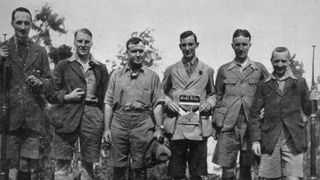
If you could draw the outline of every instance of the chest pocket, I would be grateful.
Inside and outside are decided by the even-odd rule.
[[[239,87],[236,86],[238,80],[236,79],[225,79],[224,82],[225,95],[236,95],[239,90]]]

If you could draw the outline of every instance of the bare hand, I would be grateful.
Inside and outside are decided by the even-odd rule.
[[[316,101],[320,100],[320,93],[316,91],[318,90],[315,89],[311,91],[309,97],[310,100],[316,100]]]
[[[179,107],[175,102],[171,101],[167,103],[167,107],[170,111],[179,113],[180,109],[179,111]]]
[[[41,87],[43,83],[40,79],[33,75],[30,75],[26,80],[27,86],[33,88],[37,87]]]
[[[85,93],[82,88],[78,88],[74,89],[71,93],[65,95],[64,98],[65,100],[70,101],[77,101],[81,99],[84,95]]]
[[[105,130],[103,136],[104,143],[105,142],[109,144],[111,144],[112,141],[111,132],[110,130]]]
[[[263,119],[265,114],[265,109],[263,107],[260,112],[260,118]]]
[[[207,112],[211,110],[211,104],[207,102],[205,102],[201,104],[199,110],[199,112]]]
[[[160,128],[156,128],[156,129],[154,133],[154,137],[156,137],[157,141],[161,143],[163,143],[164,138],[162,130]]]
[[[9,53],[8,48],[7,46],[2,46],[0,49],[0,57],[8,57]]]
[[[256,155],[260,157],[262,155],[261,152],[261,146],[260,142],[257,141],[252,144],[252,149],[255,154]]]

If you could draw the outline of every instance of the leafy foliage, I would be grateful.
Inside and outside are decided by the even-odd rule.
[[[144,65],[149,67],[154,65],[154,61],[158,61],[162,59],[157,48],[154,47],[154,39],[152,35],[152,33],[154,30],[155,29],[150,29],[148,28],[143,31],[139,33],[140,32],[135,32],[131,33],[131,37],[138,37],[142,39],[145,45],[145,58],[143,62]],[[117,58],[122,61],[121,64],[122,65],[128,64],[127,63],[127,58],[126,47],[122,47],[119,52],[118,55],[116,55]]]
[[[295,76],[298,76],[302,77],[305,72],[304,67],[304,66],[303,62],[293,59],[295,58],[295,53],[292,58],[292,60],[290,64],[290,66]]]
[[[37,10],[34,19],[34,21],[32,29],[36,31],[38,33],[31,38],[35,41],[35,42],[39,44],[43,41],[44,45],[49,47],[49,49],[52,48],[52,41],[50,35],[50,31],[52,31],[57,32],[61,34],[66,34],[66,31],[64,25],[64,17],[59,17],[58,13],[53,13],[51,7],[47,4],[46,4],[40,9],[42,10]]]
[[[48,54],[48,55],[51,59],[55,65],[61,60],[68,58],[72,56],[71,47],[64,44],[58,47],[59,48],[52,47],[52,48]]]

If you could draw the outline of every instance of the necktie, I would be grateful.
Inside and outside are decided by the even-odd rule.
[[[28,52],[28,46],[27,42],[21,41],[22,42],[18,42],[18,53],[22,61],[25,62]]]
[[[187,62],[185,66],[186,70],[188,76],[190,76],[192,72],[192,67],[190,62]]]

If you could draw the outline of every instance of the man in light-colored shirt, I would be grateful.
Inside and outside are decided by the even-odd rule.
[[[134,37],[128,40],[126,45],[128,57],[128,64],[112,73],[107,91],[105,97],[105,124],[104,139],[107,143],[111,143],[110,153],[113,170],[113,180],[124,180],[126,175],[126,168],[130,165],[129,154],[131,158],[131,164],[134,174],[134,180],[143,180],[143,159],[144,151],[149,140],[155,136],[160,141],[162,137],[162,131],[161,127],[162,121],[162,105],[160,104],[162,96],[161,83],[158,75],[153,71],[143,65],[145,46],[143,42],[140,38]]]

